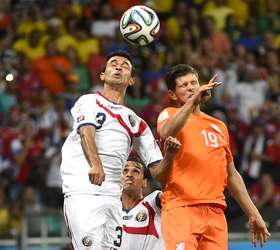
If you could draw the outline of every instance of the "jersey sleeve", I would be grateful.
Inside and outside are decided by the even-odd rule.
[[[157,119],[157,132],[159,135],[159,129],[163,122],[167,120],[167,119],[171,117],[176,113],[177,109],[173,108],[167,108],[163,110],[159,115]]]
[[[146,166],[148,166],[159,161],[163,158],[162,155],[161,151],[152,133],[151,129],[147,126],[146,126],[145,130],[138,136],[133,138],[133,150],[136,151],[139,156]]]
[[[71,113],[74,120],[73,129],[74,130],[78,131],[81,126],[87,125],[91,125],[97,127],[98,125],[96,119],[97,114],[98,112],[98,108],[96,103],[96,99],[93,94],[88,94],[90,95],[84,95],[79,98],[71,110]]]

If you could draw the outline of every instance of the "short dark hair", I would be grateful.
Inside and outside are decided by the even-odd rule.
[[[129,161],[136,162],[140,164],[142,166],[144,178],[145,179],[149,180],[152,179],[152,176],[149,169],[140,158],[140,157],[134,155],[132,156],[128,156],[130,157],[126,160]]]
[[[134,74],[134,67],[132,58],[128,52],[122,50],[119,50],[115,51],[111,52],[113,53],[108,54],[108,55],[106,59],[106,63],[107,63],[109,59],[115,56],[118,56],[123,57],[129,60],[132,66],[132,77]],[[105,66],[106,68],[106,65]]]
[[[177,78],[191,73],[191,74],[195,74],[198,78],[198,74],[197,72],[194,68],[189,65],[185,64],[178,64],[176,65],[171,67],[168,71],[165,78],[165,82],[168,90],[173,90],[173,92],[176,88],[176,80]]]

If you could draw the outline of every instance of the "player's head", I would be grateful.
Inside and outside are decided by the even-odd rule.
[[[188,65],[184,64],[179,64],[170,68],[166,75],[165,80],[169,94],[171,100],[175,101],[181,104],[184,104],[189,97],[191,92],[192,92],[198,88],[199,88],[198,74],[196,70],[192,67]]]
[[[129,85],[133,85],[134,81],[133,76],[133,65],[132,60],[130,56],[127,52],[123,51],[117,51],[108,55],[106,61],[105,67],[101,73],[100,78],[103,82],[107,84],[118,85],[128,86]]]
[[[132,65],[133,65],[133,61],[129,53],[125,51],[119,50],[120,51],[115,51],[111,53],[108,56],[107,54],[106,61],[107,62],[113,57],[117,56],[126,58],[130,63]],[[133,74],[133,66],[132,68],[132,76]]]
[[[145,165],[141,160],[139,157],[129,157],[126,164],[123,169],[122,172],[122,186],[124,191],[135,192],[142,194],[142,189],[147,186],[147,182],[151,177],[152,179],[149,169],[145,167]]]

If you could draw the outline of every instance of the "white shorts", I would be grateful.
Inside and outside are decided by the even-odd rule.
[[[76,194],[72,195],[66,196],[64,200],[64,216],[69,232],[73,249],[78,250],[114,250],[120,249],[122,238],[122,219],[121,215],[122,211],[122,205],[119,197],[106,196],[90,194]]]

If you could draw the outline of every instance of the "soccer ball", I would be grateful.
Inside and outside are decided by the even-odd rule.
[[[120,30],[123,37],[128,41],[134,44],[144,46],[150,43],[154,40],[158,33],[160,28],[160,23],[158,18],[155,12],[151,8],[141,5],[137,5],[139,6],[134,6],[128,9],[122,16],[120,22]]]

